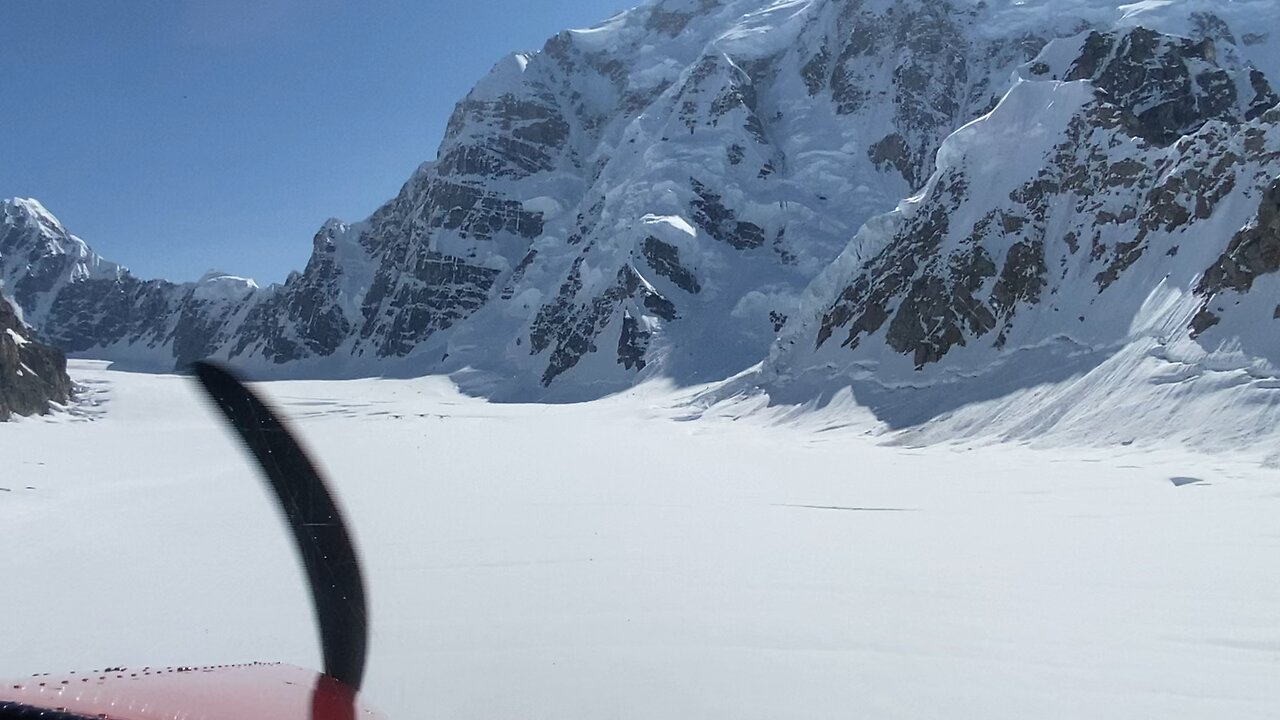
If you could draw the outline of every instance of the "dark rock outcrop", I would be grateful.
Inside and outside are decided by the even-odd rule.
[[[823,317],[816,342],[820,347],[838,327],[849,328],[842,345],[856,350],[864,335],[876,333],[888,320],[887,343],[898,352],[912,355],[917,368],[938,360],[955,344],[964,344],[966,337],[983,335],[996,325],[992,310],[974,296],[997,270],[987,251],[978,245],[969,252],[948,257],[938,252],[950,229],[949,215],[964,201],[968,184],[960,174],[940,178],[935,190],[938,203],[927,212],[921,212],[899,230],[896,241],[867,263],[864,274],[842,292],[839,299]]]
[[[1255,70],[1250,73],[1254,97],[1241,99],[1231,72],[1218,65],[1215,43],[1210,37],[1194,40],[1165,36],[1141,26],[1126,32],[1093,32],[1086,38],[1080,55],[1062,78],[1068,81],[1089,80],[1104,93],[1109,102],[1124,109],[1124,123],[1132,134],[1156,145],[1165,146],[1197,130],[1211,120],[1238,122],[1255,118],[1278,101],[1265,76]]]
[[[51,403],[65,404],[70,401],[73,385],[66,371],[67,362],[64,353],[56,348],[36,341],[31,331],[18,317],[12,305],[0,297],[0,421],[8,420],[13,414],[25,416],[49,413]]]
[[[675,246],[664,242],[653,236],[648,236],[644,242],[642,252],[647,262],[658,274],[671,280],[678,288],[695,295],[701,291],[701,287],[695,275],[680,263],[679,249]]]
[[[623,322],[618,348],[618,362],[628,369],[645,367],[643,358],[651,333],[640,329],[636,317],[647,313],[667,321],[677,319],[676,307],[641,277],[632,266],[626,265],[618,271],[615,283],[600,295],[585,302],[577,299],[583,287],[581,255],[554,301],[542,307],[535,321],[530,335],[531,353],[535,355],[552,348],[549,364],[542,376],[543,385],[548,387],[556,377],[577,365],[586,354],[596,351],[595,340],[620,312]]]
[[[695,195],[692,205],[694,222],[711,237],[738,250],[748,250],[760,247],[765,241],[764,231],[759,225],[739,220],[734,212],[725,206],[720,195],[716,193],[697,180],[691,179],[690,183]]]
[[[1196,295],[1203,298],[1203,303],[1191,322],[1190,328],[1193,336],[1197,336],[1219,322],[1219,317],[1209,309],[1215,297],[1227,290],[1242,294],[1249,292],[1258,276],[1280,272],[1280,177],[1277,177],[1266,190],[1260,202],[1256,220],[1233,236],[1225,252],[1205,272],[1195,289]]]

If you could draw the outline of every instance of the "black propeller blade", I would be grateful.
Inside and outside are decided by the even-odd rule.
[[[367,608],[361,568],[343,517],[320,474],[275,412],[229,370],[209,362],[197,362],[192,367],[202,386],[235,429],[264,472],[287,519],[307,573],[319,627],[326,674],[359,691],[367,659]]]

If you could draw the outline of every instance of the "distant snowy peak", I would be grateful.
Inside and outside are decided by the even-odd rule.
[[[193,289],[193,294],[204,300],[243,300],[261,288],[253,279],[230,275],[220,271],[209,271],[196,282]]]
[[[62,256],[81,265],[84,273],[107,274],[121,270],[120,266],[105,261],[90,250],[84,241],[68,232],[57,218],[35,199],[14,198],[0,201],[0,208],[5,236],[1,248],[10,253],[27,253],[28,261],[39,255]]]
[[[93,252],[84,241],[68,232],[63,226],[44,206],[34,199],[16,199],[0,200],[0,284],[5,295],[12,297],[21,308],[26,321],[42,328],[55,298],[68,283],[89,279],[113,278],[128,272],[123,267],[105,260]]]
[[[477,83],[468,94],[466,100],[473,102],[499,100],[505,96],[522,93],[524,89],[524,75],[531,57],[531,53],[510,53],[497,63],[486,76]]]
[[[35,226],[37,230],[48,236],[59,236],[67,234],[60,223],[39,201],[32,198],[14,198],[0,201],[0,209],[4,213],[6,222],[29,224]]]
[[[13,199],[0,202],[4,220],[0,230],[0,277],[5,295],[13,298],[26,322],[36,329],[41,339],[71,353],[110,357],[138,367],[169,370],[209,355],[230,336],[241,310],[273,293],[261,291],[254,281],[212,271],[196,283],[176,284],[161,280],[141,281],[123,267],[100,257],[81,239],[69,233],[50,212],[34,200]]]

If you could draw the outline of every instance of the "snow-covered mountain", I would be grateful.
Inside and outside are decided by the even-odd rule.
[[[0,287],[22,310],[24,319],[49,342],[70,353],[109,358],[148,369],[165,370],[183,366],[216,352],[239,326],[248,307],[266,299],[252,281],[212,272],[196,283],[176,284],[161,280],[139,280],[123,267],[97,256],[84,241],[68,232],[39,202],[29,199],[0,200]]]
[[[359,224],[330,220],[316,236],[311,261],[282,286],[263,288],[220,274],[186,286],[138,279],[95,256],[32,201],[6,203],[0,262],[6,287],[45,336],[78,353],[167,368],[212,354],[268,376],[452,373],[472,390],[500,398],[570,399],[597,396],[657,375],[685,383],[721,380],[769,357],[760,380],[781,398],[868,376],[888,385],[977,372],[1066,338],[1086,348],[1112,347],[1146,331],[1130,327],[1157,288],[1181,288],[1188,342],[1202,348],[1243,335],[1241,353],[1274,359],[1262,325],[1224,299],[1245,289],[1261,308],[1269,291],[1252,254],[1266,244],[1264,190],[1275,175],[1271,78],[1280,75],[1280,9],[1267,0],[1114,3],[1100,0],[661,0],[616,16],[593,29],[561,32],[538,52],[509,55],[458,104],[435,160],[421,165],[396,197]]]
[[[807,400],[848,387],[893,427],[928,426],[914,435],[933,438],[996,433],[1008,438],[1034,438],[1049,430],[1119,442],[1183,432],[1188,441],[1222,447],[1274,435],[1280,416],[1280,334],[1280,100],[1264,74],[1212,39],[1190,40],[1136,27],[1056,40],[1019,72],[1015,85],[991,113],[951,134],[937,154],[937,169],[920,193],[865,225],[842,256],[811,287],[799,319],[779,340],[759,377],[776,399]]]
[[[59,350],[35,341],[33,335],[11,303],[0,296],[0,421],[7,421],[13,414],[22,415],[42,414],[48,412],[51,403],[68,403],[72,389],[72,383],[66,371],[66,356]]]

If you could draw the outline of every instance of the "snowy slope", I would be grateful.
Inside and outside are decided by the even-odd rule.
[[[784,427],[715,412],[696,422],[674,422],[684,398],[648,385],[630,395],[582,405],[491,404],[463,396],[441,378],[267,383],[261,389],[287,411],[340,491],[368,569],[372,629],[367,699],[391,718],[845,719],[1066,718],[1270,719],[1280,704],[1275,662],[1280,649],[1280,547],[1275,476],[1248,454],[1210,458],[1173,447],[1108,451],[943,446],[917,451],[881,446],[852,428]],[[118,666],[199,665],[260,660],[318,664],[303,580],[285,532],[250,463],[186,378],[111,372],[74,364],[99,404],[90,415],[21,421],[0,431],[0,546],[0,570],[10,584],[40,591],[0,593],[0,678]]]
[[[759,378],[779,400],[796,401],[848,387],[893,427],[906,427],[941,419],[915,435],[923,439],[978,433],[1032,439],[1052,430],[1109,442],[1168,436],[1223,449],[1245,442],[1274,442],[1280,413],[1280,347],[1274,340],[1280,300],[1280,203],[1280,100],[1262,74],[1209,44],[1137,29],[1087,34],[1049,44],[1038,59],[1020,69],[1018,82],[993,112],[957,131],[941,146],[934,175],[921,193],[866,225],[838,260],[811,286],[802,318],[778,341]],[[1017,154],[1007,152],[1010,138],[1017,138]]]
[[[283,406],[338,487],[369,571],[372,634],[367,699],[391,717],[572,717],[754,719],[985,717],[1269,719],[1280,701],[1274,663],[1280,648],[1280,562],[1274,470],[1260,469],[1254,456],[1203,457],[1175,448],[1043,451],[955,446],[916,451],[880,446],[853,429],[782,428],[716,413],[694,423],[671,421],[683,398],[655,387],[586,405],[494,405],[463,396],[442,379],[265,383],[264,393]],[[0,530],[5,578],[41,592],[0,592],[0,678],[109,666],[199,665],[251,661],[319,662],[303,581],[284,530],[250,463],[187,378],[110,372],[78,363],[72,367],[99,403],[86,415],[22,421],[1,431]]]

